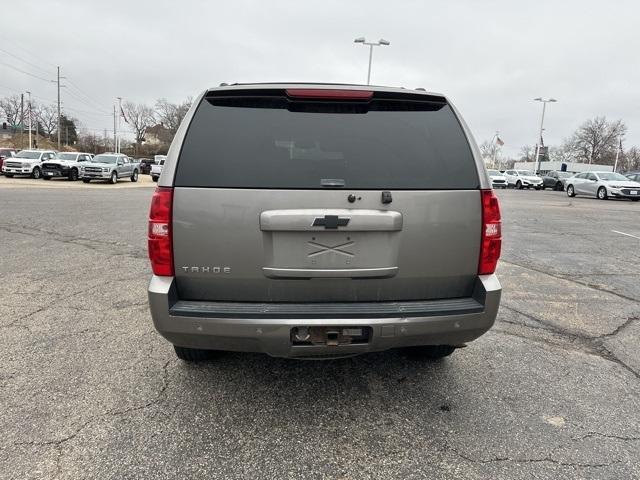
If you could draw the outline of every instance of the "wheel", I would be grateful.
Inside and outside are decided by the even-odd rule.
[[[561,182],[557,182],[555,186],[555,190],[558,191],[562,191],[564,190],[563,185]]]
[[[210,350],[199,349],[195,349],[183,347],[175,346],[174,344],[174,349],[177,357],[184,361],[191,362],[195,362],[207,360],[213,358],[214,351]]]
[[[600,187],[597,192],[597,198],[601,200],[606,200],[607,198],[607,192],[605,187]]]
[[[78,180],[78,170],[74,168],[72,168],[69,173],[68,178],[70,181],[74,181]]]
[[[544,191],[544,188],[543,187],[535,187],[534,186],[535,190],[540,190],[542,188]]]
[[[46,176],[42,178],[44,179],[42,180],[51,180],[52,178],[53,177]]]
[[[443,358],[450,355],[455,351],[456,347],[448,345],[428,345],[426,346],[421,346],[407,347],[405,350],[409,357],[415,359],[427,359],[434,360]]]
[[[568,197],[575,197],[575,193],[573,185],[568,185],[566,190],[567,192]]]
[[[546,186],[542,185],[544,186],[542,186],[538,188],[544,191],[546,188]]]
[[[159,177],[157,176],[152,176],[152,178],[153,182],[157,182]]]
[[[90,183],[90,179],[88,178],[84,178],[82,179],[83,183]]]
[[[131,182],[137,182],[138,180],[138,170],[134,170],[132,176],[130,178]]]
[[[41,172],[39,167],[35,167],[32,172],[31,176],[35,179],[39,179],[41,176]]]
[[[4,175],[8,178],[12,178],[15,176],[12,174],[6,174]]]
[[[518,180],[516,183],[515,188],[519,189],[523,189],[523,187],[522,182]]]
[[[110,183],[112,184],[116,184],[118,180],[117,172],[113,171],[110,178]]]
[[[631,198],[633,199],[629,199],[633,202],[636,202],[640,200],[640,199],[635,198]]]

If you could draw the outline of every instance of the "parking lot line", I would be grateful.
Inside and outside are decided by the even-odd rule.
[[[612,232],[617,233],[622,235],[631,237],[640,240],[640,237],[627,233],[615,230],[612,230]]]

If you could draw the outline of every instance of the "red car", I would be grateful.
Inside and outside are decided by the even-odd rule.
[[[5,159],[6,158],[10,158],[15,156],[16,155],[16,151],[15,149],[7,148],[0,148],[0,171],[1,173],[2,166]]]

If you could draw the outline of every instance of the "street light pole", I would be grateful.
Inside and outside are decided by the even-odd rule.
[[[28,136],[29,144],[29,149],[33,148],[32,147],[32,115],[31,96],[31,92],[27,90],[28,98],[28,104],[29,126],[29,132]]]
[[[369,53],[369,57],[367,79],[367,86],[370,82],[372,63],[373,47],[376,46],[383,46],[381,45],[387,46],[391,44],[388,40],[381,39],[377,42],[366,42],[365,37],[359,37],[354,40],[354,43],[360,43],[364,45],[368,45],[370,49]]]
[[[538,172],[540,168],[540,152],[541,146],[544,121],[546,108],[546,104],[550,102],[557,102],[557,100],[552,98],[546,99],[539,97],[534,99],[534,101],[538,101],[543,103],[543,107],[542,112],[538,140],[536,144],[536,153],[534,169],[534,175]]]

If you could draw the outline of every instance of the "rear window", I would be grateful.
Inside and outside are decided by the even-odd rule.
[[[190,187],[301,189],[344,188],[357,189],[479,189],[479,180],[471,150],[463,131],[450,106],[442,102],[407,102],[374,99],[367,104],[294,102],[294,107],[286,98],[250,99],[205,98],[198,107],[185,138],[176,170],[175,187]]]

